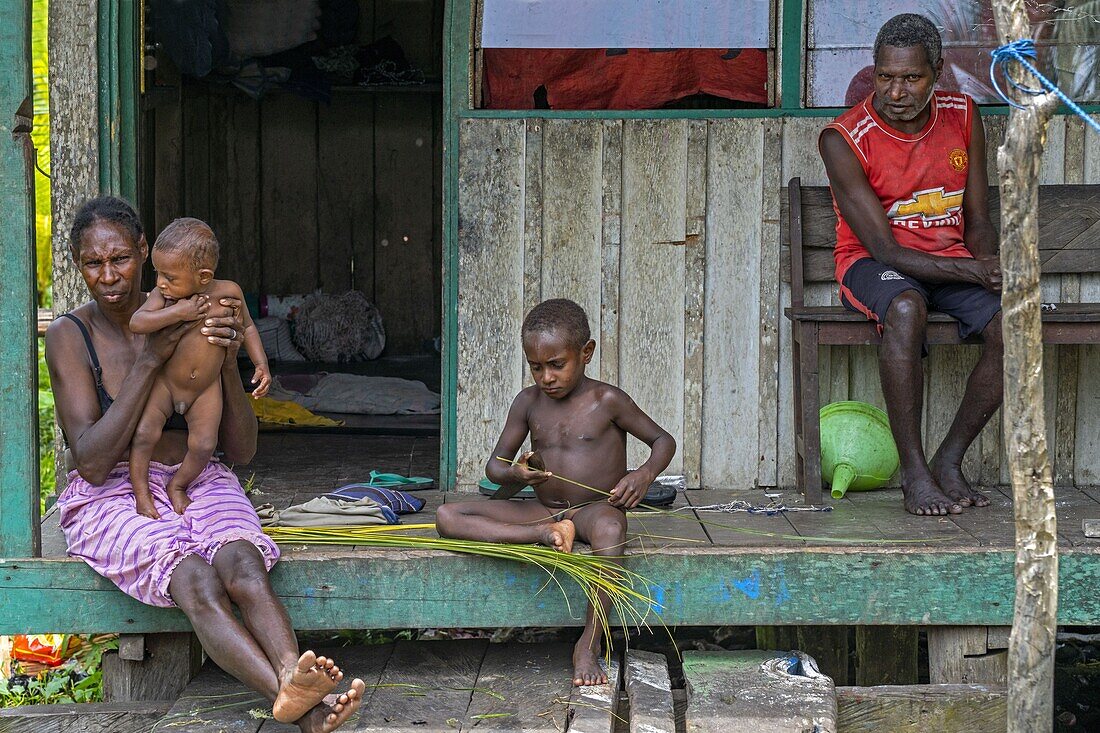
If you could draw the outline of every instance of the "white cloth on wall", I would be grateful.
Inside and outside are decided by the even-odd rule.
[[[282,388],[278,376],[269,396],[276,399],[293,401],[312,411],[319,412],[382,415],[438,414],[440,410],[440,396],[428,389],[423,382],[391,377],[378,377],[341,373],[324,374],[306,393],[295,392]]]

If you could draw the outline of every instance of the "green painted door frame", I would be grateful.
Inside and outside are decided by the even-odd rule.
[[[138,178],[137,159],[137,130],[140,63],[139,14],[143,5],[139,0],[98,0],[98,31],[97,58],[99,125],[99,173],[100,193],[118,195],[137,205]]]
[[[0,5],[0,213],[0,260],[5,264],[0,280],[0,557],[29,557],[38,554],[39,538],[36,317],[33,182],[29,144],[32,79],[30,45],[30,3],[23,0],[1,0]]]

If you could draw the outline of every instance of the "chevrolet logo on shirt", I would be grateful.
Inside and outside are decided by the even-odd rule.
[[[963,203],[963,190],[947,192],[941,187],[914,192],[912,199],[896,201],[887,213],[890,220],[920,218],[925,221],[932,221],[952,217],[960,211]]]

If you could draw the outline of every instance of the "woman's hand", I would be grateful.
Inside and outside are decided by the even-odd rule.
[[[230,297],[219,298],[219,307],[213,307],[209,312],[202,329],[202,333],[207,336],[208,343],[226,348],[225,363],[235,365],[238,352],[244,341],[244,324],[241,312],[243,305],[241,300]]]
[[[186,331],[192,327],[192,322],[183,321],[172,326],[147,334],[144,341],[143,354],[151,358],[159,365],[167,361],[174,352],[180,340]]]

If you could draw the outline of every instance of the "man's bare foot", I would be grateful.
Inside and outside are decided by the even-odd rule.
[[[943,493],[930,477],[923,479],[903,482],[904,505],[906,510],[910,513],[921,516],[940,516],[950,514],[958,514],[962,512],[962,507]]]
[[[573,654],[574,671],[573,686],[601,685],[607,683],[608,679],[607,675],[600,663],[599,656],[591,650],[590,642],[582,637],[575,647]]]
[[[135,508],[137,513],[152,519],[160,519],[159,513],[156,509],[151,495],[147,495],[143,496],[135,492]]]
[[[170,485],[166,489],[171,505],[176,513],[182,515],[186,509],[192,502],[186,492],[186,488],[181,488]]]
[[[316,656],[314,652],[308,650],[301,655],[295,666],[284,670],[280,676],[280,687],[279,692],[273,704],[273,715],[278,722],[289,723],[297,721],[321,702],[334,688],[344,675],[331,659]]]
[[[565,519],[546,525],[543,529],[540,543],[547,546],[565,553],[571,552],[576,533],[575,525],[571,520]]]
[[[296,723],[303,733],[331,733],[348,721],[361,705],[365,688],[365,683],[357,678],[352,681],[350,689],[346,692],[338,695],[328,695]]]
[[[946,463],[934,458],[930,469],[935,480],[942,489],[945,495],[963,507],[984,507],[989,505],[990,501],[987,496],[978,491],[974,490],[963,474],[960,466]]]

